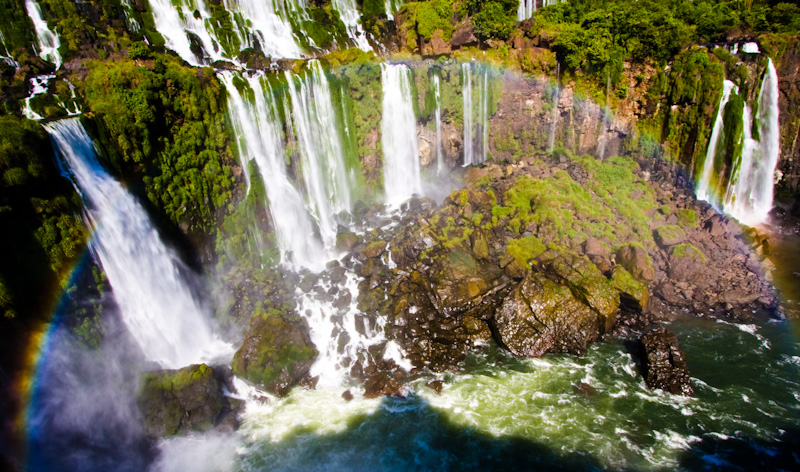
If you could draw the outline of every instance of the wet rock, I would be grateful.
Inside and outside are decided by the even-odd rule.
[[[510,292],[492,321],[497,341],[515,355],[527,357],[540,357],[549,352],[566,352],[580,354],[584,352],[589,342],[596,340],[600,336],[597,315],[585,304],[576,299],[568,287],[555,283],[539,273],[534,273]]]
[[[655,273],[651,265],[650,259],[644,248],[639,245],[629,244],[618,249],[616,253],[616,263],[620,265],[628,271],[634,278],[643,283],[648,284],[655,279]]]
[[[440,394],[441,394],[443,387],[443,381],[441,380],[436,380],[430,382],[426,384],[426,386],[432,389],[435,393]]]
[[[471,20],[468,19],[459,26],[453,34],[451,40],[452,49],[458,49],[462,47],[475,46],[479,44],[478,38],[475,36],[473,26]]]
[[[350,390],[346,390],[346,391],[342,393],[342,398],[346,401],[352,401],[354,397]]]
[[[267,391],[282,397],[295,385],[305,378],[318,353],[309,337],[307,324],[304,319],[290,315],[274,315],[266,316],[256,315],[251,318],[250,326],[240,349],[235,353],[232,365],[234,374],[251,382]]]
[[[596,395],[596,389],[587,383],[581,382],[580,384],[573,386],[574,392],[587,397],[591,397]]]
[[[141,386],[137,398],[137,404],[144,417],[143,422],[143,429],[148,436],[159,438],[194,431],[207,431],[213,427],[223,409],[222,383],[214,376],[214,369],[204,364],[199,364],[176,370],[166,370],[144,373],[141,378]]]
[[[646,383],[650,389],[660,389],[672,394],[688,396],[693,395],[693,391],[684,353],[680,350],[677,336],[661,326],[649,332],[640,337],[639,342],[642,355],[642,368]]]
[[[402,389],[402,385],[394,378],[384,373],[377,373],[368,377],[365,382],[365,389],[364,398],[375,398],[383,396],[403,396]]]
[[[376,241],[367,245],[365,249],[361,252],[364,259],[370,259],[379,257],[384,251],[386,247],[386,241]]]
[[[612,286],[620,293],[620,307],[624,310],[639,313],[645,312],[649,304],[650,294],[646,285],[636,280],[630,273],[620,266],[618,266],[613,269],[611,277]]]

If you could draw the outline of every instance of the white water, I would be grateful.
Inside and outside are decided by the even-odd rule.
[[[291,112],[300,152],[302,177],[312,215],[319,227],[321,239],[326,250],[333,251],[336,242],[337,224],[336,215],[344,211],[349,212],[351,208],[351,199],[345,164],[344,147],[340,136],[344,133],[340,129],[342,122],[337,116],[332,103],[330,86],[320,63],[316,60],[309,63],[311,72],[302,77],[296,77],[288,71],[285,73],[291,98]]]
[[[0,61],[1,61],[13,67],[18,70],[20,66],[19,62],[14,59],[11,54],[6,44],[5,43],[5,39],[0,31],[0,44],[4,53],[5,54],[0,54]]]
[[[519,4],[517,12],[517,21],[522,21],[527,19],[532,16],[533,12],[537,11],[537,0],[519,0]]]
[[[340,18],[346,27],[349,36],[356,46],[360,49],[367,52],[372,51],[365,32],[359,22],[361,14],[357,7],[355,0],[333,0],[333,6],[339,12]]]
[[[302,58],[303,52],[297,42],[288,19],[289,15],[300,15],[300,10],[307,7],[305,0],[276,0],[273,4],[273,0],[224,0],[225,7],[234,17],[241,16],[242,22],[236,21],[239,28],[239,37],[243,40],[240,48],[255,47],[256,39],[264,54],[273,58]]]
[[[58,35],[49,29],[47,22],[42,18],[39,4],[34,0],[26,0],[25,5],[28,15],[32,21],[36,32],[39,49],[38,54],[42,59],[51,62],[55,65],[57,71],[62,63],[62,59],[58,50],[60,46],[60,41]]]
[[[610,116],[610,85],[611,87],[610,75],[607,75],[607,85],[606,102],[603,117],[598,154],[599,159],[603,159],[605,155],[605,149],[607,141],[607,134],[609,126]]]
[[[472,136],[473,132],[473,117],[472,96],[471,63],[462,63],[462,90],[463,112],[463,126],[464,166],[473,165],[473,140]]]
[[[725,79],[723,85],[723,91],[709,142],[708,148],[702,170],[698,181],[696,187],[697,198],[716,205],[715,199],[719,197],[713,195],[713,190],[709,187],[716,157],[716,150],[724,128],[723,117],[725,107],[729,100],[732,90],[738,94],[738,89],[732,81]]]
[[[149,3],[152,10],[156,30],[164,37],[166,47],[174,51],[185,61],[195,66],[207,65],[215,61],[225,59],[220,44],[209,32],[206,28],[206,23],[211,17],[203,0],[150,0]],[[188,33],[195,35],[201,43],[203,57],[197,57],[191,50],[191,45]],[[198,17],[195,17],[194,11],[198,12]]]
[[[409,68],[403,64],[389,64],[381,63],[383,93],[381,130],[382,134],[384,185],[386,202],[393,206],[399,205],[413,195],[422,193],[419,157],[417,143],[416,119],[413,110]]]
[[[241,162],[245,167],[250,160],[255,160],[266,190],[267,202],[283,263],[318,269],[324,264],[322,243],[315,234],[314,227],[303,202],[303,197],[290,181],[287,174],[282,136],[271,89],[260,74],[244,79],[253,93],[253,101],[246,100],[234,85],[234,74],[227,71],[220,71],[218,76],[230,94],[229,115],[238,144]]]
[[[442,139],[442,132],[441,109],[442,105],[441,94],[441,89],[440,78],[438,74],[434,74],[432,78],[434,90],[434,94],[436,105],[435,115],[436,137],[435,148],[437,167],[437,173],[441,175],[444,170],[444,165]]]
[[[104,171],[97,161],[93,143],[77,119],[68,119],[45,125],[64,164],[72,175],[77,189],[85,202],[87,222],[95,231],[91,244],[106,274],[126,326],[146,357],[166,368],[179,368],[193,363],[221,358],[232,354],[232,347],[216,338],[201,307],[180,274],[180,262],[161,240],[143,208],[121,185]]]
[[[482,163],[487,159],[488,151],[488,69],[484,68],[483,74],[477,73],[477,111],[474,107],[473,100],[472,70],[473,64],[465,62],[462,66],[462,87],[464,131],[464,166]],[[480,138],[480,147],[476,150],[476,143]]]
[[[777,72],[771,59],[769,60],[758,99],[759,108],[755,118],[759,130],[760,142],[751,137],[751,121],[749,108],[745,105],[744,119],[744,144],[741,158],[734,166],[723,206],[724,211],[743,223],[751,226],[765,222],[772,207],[775,170],[780,152],[780,138],[778,98],[779,93]]]
[[[31,89],[30,95],[24,99],[24,104],[22,110],[23,115],[27,118],[33,120],[40,120],[44,118],[33,110],[30,103],[33,98],[38,95],[43,94],[48,92],[49,84],[48,86],[49,81],[55,78],[55,75],[43,75],[39,76],[35,76],[30,79]]]
[[[404,3],[403,0],[384,0],[384,6],[386,15],[389,20],[393,20],[393,15],[399,8]]]

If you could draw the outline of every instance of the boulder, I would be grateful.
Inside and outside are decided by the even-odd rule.
[[[552,352],[563,352],[582,354],[589,343],[597,339],[600,333],[598,317],[589,306],[577,299],[568,287],[549,280],[542,273],[534,273],[509,292],[492,320],[493,331],[498,342],[516,356],[531,357],[539,357]]]
[[[308,376],[308,372],[318,353],[309,337],[307,324],[304,319],[294,316],[276,314],[267,316],[256,314],[251,319],[250,326],[240,349],[235,353],[232,365],[234,374],[278,396],[282,396]]]
[[[620,307],[625,310],[638,313],[645,312],[649,304],[650,294],[646,285],[638,281],[626,270],[620,266],[616,266],[612,272],[611,281],[612,285],[618,292],[620,296]]]
[[[654,230],[653,235],[656,242],[659,246],[665,250],[673,246],[683,243],[685,240],[685,233],[678,225],[665,225],[659,227]]]
[[[680,350],[677,336],[661,326],[641,336],[639,342],[642,355],[642,368],[647,386],[652,389],[659,389],[672,394],[689,396],[693,395],[693,391],[684,353]]]
[[[690,281],[696,279],[702,274],[704,266],[707,260],[704,254],[697,248],[690,244],[679,244],[672,247],[669,254],[669,276],[674,281]]]
[[[350,251],[358,244],[360,239],[359,236],[354,233],[350,232],[344,233],[338,233],[336,236],[336,247],[340,250],[346,252]]]
[[[364,385],[365,389],[364,398],[375,398],[383,396],[403,396],[402,391],[402,385],[395,379],[389,375],[384,373],[377,373],[367,378]]]
[[[144,431],[148,436],[156,438],[184,433],[191,431],[207,431],[213,427],[223,409],[224,400],[221,382],[214,376],[214,369],[204,364],[190,366],[177,370],[162,370],[143,374],[140,380],[140,389],[137,396],[137,404],[144,417],[143,424]]]
[[[471,20],[467,19],[456,29],[452,36],[451,43],[453,49],[458,49],[462,47],[476,46],[480,43],[474,33],[474,29]]]
[[[376,258],[383,254],[387,244],[385,241],[376,241],[367,245],[365,249],[361,252],[364,259]]]
[[[651,265],[650,259],[647,253],[643,247],[639,245],[629,244],[618,249],[616,253],[616,263],[620,265],[632,275],[637,280],[643,283],[648,284],[655,279],[655,273]]]

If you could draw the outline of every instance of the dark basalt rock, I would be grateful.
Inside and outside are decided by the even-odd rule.
[[[672,394],[688,396],[694,394],[684,354],[679,348],[678,338],[675,334],[662,327],[653,330],[641,336],[639,340],[642,361],[641,365],[646,384],[652,389],[660,389]]]
[[[235,353],[232,365],[233,371],[236,375],[247,380],[273,394],[283,396],[295,385],[299,384],[307,378],[309,370],[318,354],[309,336],[307,322],[303,319],[296,316],[284,315],[263,316],[258,314],[251,318],[250,327],[241,348]]]
[[[222,384],[215,375],[214,369],[204,364],[199,364],[176,370],[164,370],[142,374],[140,390],[137,397],[137,404],[144,417],[143,428],[147,435],[156,438],[184,433],[191,431],[208,431],[223,417],[223,408],[227,403],[222,392]],[[235,424],[235,414],[233,420]]]
[[[597,316],[588,305],[576,299],[568,287],[555,283],[539,273],[534,273],[510,292],[492,321],[493,330],[496,339],[514,355],[526,357],[540,357],[547,353],[556,352],[564,352],[582,354],[589,343],[597,339],[600,334],[600,324]]]
[[[367,378],[364,385],[365,389],[364,397],[369,398],[375,398],[383,396],[403,396],[402,389],[402,385],[396,379],[385,373],[377,373]]]

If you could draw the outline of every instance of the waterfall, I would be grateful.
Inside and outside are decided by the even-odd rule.
[[[481,163],[485,161],[488,155],[488,69],[484,68],[483,74],[477,73],[477,110],[474,110],[473,103],[472,70],[472,64],[465,62],[462,66],[462,88],[464,131],[464,166]],[[476,154],[475,144],[479,135],[481,143],[480,148]],[[477,117],[477,122],[473,121]]]
[[[417,142],[416,120],[413,110],[409,68],[402,64],[381,64],[383,93],[381,129],[382,137],[384,177],[384,186],[387,204],[398,205],[415,194],[420,194],[422,190]]]
[[[473,138],[472,140],[473,127],[472,94],[471,71],[471,63],[462,63],[462,88],[463,110],[463,126],[464,166],[473,165]]]
[[[164,38],[166,47],[174,51],[185,61],[195,66],[201,66],[224,58],[219,41],[213,37],[206,27],[206,23],[211,21],[211,17],[203,0],[149,0],[156,29]],[[202,49],[202,57],[198,57],[193,50],[193,46],[189,34],[194,37]]]
[[[290,15],[300,16],[300,10],[306,8],[305,0],[289,1],[277,0],[275,4],[270,0],[265,1],[251,0],[224,0],[224,7],[233,14],[234,19],[242,19],[236,22],[240,31],[239,36],[243,39],[241,49],[260,47],[264,54],[273,58],[297,58],[302,57],[303,53],[297,42],[288,19]],[[232,55],[235,51],[229,51]]]
[[[726,79],[723,83],[723,91],[709,142],[708,148],[699,179],[696,185],[696,190],[697,198],[715,204],[714,199],[719,197],[714,194],[711,182],[716,156],[716,152],[719,141],[722,136],[724,110],[729,100],[732,90],[738,93],[738,89],[732,81]]]
[[[437,173],[442,174],[445,169],[443,155],[441,110],[442,104],[440,78],[438,74],[434,74],[432,78],[434,90],[434,94],[436,106],[435,115],[436,136],[435,149],[437,165]]]
[[[260,175],[264,182],[268,207],[281,256],[282,262],[317,269],[323,262],[323,246],[315,234],[314,227],[305,207],[302,196],[288,178],[285,162],[286,155],[272,91],[261,74],[242,79],[227,71],[222,71],[217,74],[229,93],[229,116],[238,144],[241,161],[245,167],[250,160],[255,160]],[[237,83],[248,90],[244,93],[237,87]],[[251,93],[252,100],[244,98]]]
[[[38,53],[39,57],[46,61],[52,62],[57,70],[61,67],[62,59],[58,51],[60,44],[59,38],[56,33],[50,30],[46,21],[42,18],[39,4],[34,0],[25,0],[25,5],[28,15],[33,23],[37,38],[39,49]]]
[[[536,10],[536,0],[519,0],[519,4],[517,12],[517,21],[523,21],[531,17]]]
[[[68,119],[45,125],[64,165],[69,171],[86,207],[86,219],[95,232],[91,245],[105,271],[123,320],[131,334],[148,358],[166,368],[176,368],[230,354],[231,347],[215,338],[201,308],[180,273],[180,262],[161,240],[143,208],[120,184],[104,171],[97,161],[94,146],[78,119]]]
[[[548,139],[548,149],[551,154],[554,152],[555,136],[557,127],[558,111],[558,107],[560,96],[560,63],[557,62],[557,73],[554,92],[553,101],[552,124]]]
[[[388,20],[393,20],[393,13],[396,12],[403,3],[403,0],[384,0],[384,7],[386,16]]]
[[[302,176],[313,217],[318,223],[323,245],[326,249],[333,249],[336,241],[337,226],[336,215],[351,208],[351,200],[345,165],[344,148],[341,138],[344,130],[340,130],[342,120],[337,116],[332,103],[330,86],[320,63],[315,60],[310,62],[310,73],[297,79],[289,72],[285,72],[291,99],[291,109],[300,152]]]
[[[603,124],[600,140],[598,152],[598,157],[601,161],[604,158],[607,139],[607,134],[609,126],[610,108],[610,87],[611,85],[610,74],[607,74],[607,85],[606,102],[604,112],[602,126]]]
[[[480,89],[481,120],[482,136],[482,152],[478,162],[484,162],[488,156],[488,131],[489,125],[488,121],[489,119],[488,98],[489,94],[488,87],[488,68],[484,68],[482,87]]]
[[[751,123],[749,107],[745,106],[744,119],[744,145],[740,158],[734,165],[723,205],[724,211],[743,223],[751,226],[765,222],[772,207],[773,197],[774,175],[780,153],[780,137],[778,100],[779,96],[777,72],[770,58],[758,98],[758,111],[756,115],[756,126],[758,127],[759,141],[754,140],[751,135]]]
[[[340,13],[340,18],[348,31],[348,35],[356,46],[360,49],[367,52],[373,51],[367,39],[366,34],[359,22],[361,15],[357,7],[355,0],[333,0],[333,6]]]

